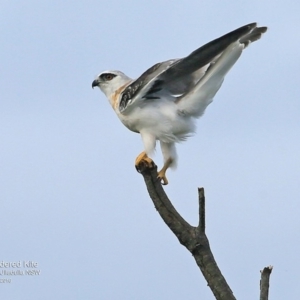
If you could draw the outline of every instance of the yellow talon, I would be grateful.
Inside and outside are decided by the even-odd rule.
[[[160,172],[159,170],[158,175],[157,177],[161,180],[161,184],[163,185],[167,185],[168,184],[168,180],[165,174],[165,172],[161,171]]]
[[[151,168],[153,164],[153,160],[147,156],[148,155],[144,152],[143,152],[139,154],[135,161],[135,166],[137,170],[140,170],[140,165],[142,164],[147,168]]]
[[[135,161],[135,166],[138,172],[140,172],[146,168],[150,168],[153,167],[154,163],[152,159],[148,157],[146,153],[145,152],[141,152],[137,157]],[[163,185],[167,185],[168,184],[168,180],[166,176],[166,172],[169,167],[173,161],[172,157],[171,159],[170,157],[164,164],[162,168],[158,173],[157,178],[159,178],[161,180],[161,184]]]
[[[161,184],[163,185],[167,185],[168,184],[168,180],[166,176],[166,172],[169,167],[173,161],[172,157],[171,159],[170,157],[164,164],[164,165],[160,171],[159,170],[158,175],[157,177],[161,180]]]

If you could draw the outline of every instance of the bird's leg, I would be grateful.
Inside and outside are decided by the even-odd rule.
[[[166,177],[166,172],[169,167],[173,161],[173,159],[172,158],[168,158],[166,162],[164,164],[162,168],[158,173],[158,177],[161,181],[163,186],[168,184],[168,181]]]
[[[144,166],[144,167],[148,168],[152,167],[153,163],[152,159],[148,157],[146,153],[144,151],[138,155],[135,161],[135,166],[137,170],[140,170],[140,164],[143,164]]]

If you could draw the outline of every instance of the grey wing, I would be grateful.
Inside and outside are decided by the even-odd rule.
[[[212,102],[213,98],[221,86],[227,73],[239,58],[243,50],[252,42],[256,41],[261,38],[262,34],[267,31],[267,27],[257,27],[256,23],[252,23],[236,30],[212,42],[212,48],[216,47],[217,48],[222,49],[211,61],[204,75],[193,88],[189,90],[184,94],[176,99],[178,110],[181,114],[183,114],[195,117],[200,117],[204,112],[207,106]],[[211,43],[204,46],[205,47]]]
[[[199,48],[183,59],[172,60],[155,65],[144,73],[135,81],[125,89],[121,98],[120,105],[120,111],[125,110],[128,106],[141,105],[141,103],[152,100],[155,101],[161,98],[168,99],[175,101],[178,105],[178,109],[182,112],[196,117],[201,115],[204,111],[205,107],[210,103],[213,97],[220,87],[226,74],[239,57],[242,51],[250,42],[258,40],[267,29],[266,27],[256,27],[256,23],[252,23],[239,28],[221,37],[210,42]],[[197,100],[201,89],[205,95],[201,99]],[[207,92],[205,88],[208,88]]]
[[[126,88],[122,93],[120,102],[119,107],[120,112],[123,112],[128,106],[132,105],[139,96],[140,95],[145,95],[147,90],[151,88],[159,75],[164,72],[179,60],[175,59],[172,59],[167,61],[155,64],[150,68],[145,71],[141,76],[130,84]],[[145,99],[143,96],[140,98]],[[147,98],[151,100],[151,97]]]

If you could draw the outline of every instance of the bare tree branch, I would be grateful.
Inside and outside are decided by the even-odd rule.
[[[176,210],[168,198],[163,189],[160,181],[157,177],[157,166],[153,163],[150,167],[141,162],[138,167],[138,171],[143,175],[149,194],[153,202],[155,207],[166,224],[176,236],[181,244],[185,246],[192,254],[196,262],[214,295],[217,300],[234,300],[236,299],[217,265],[210,248],[208,239],[205,233],[205,204],[204,189],[202,188],[198,189],[199,197],[199,225],[195,227],[186,222]]]
[[[269,283],[270,275],[272,271],[273,267],[271,266],[267,266],[269,267],[265,267],[261,272],[260,289],[260,300],[268,300],[269,287]]]
[[[204,233],[205,233],[205,201],[204,188],[198,188],[199,206],[199,223],[198,227],[201,232]]]

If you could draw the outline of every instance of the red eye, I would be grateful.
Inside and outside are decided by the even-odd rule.
[[[105,80],[109,81],[113,79],[115,77],[111,74],[105,74]]]

